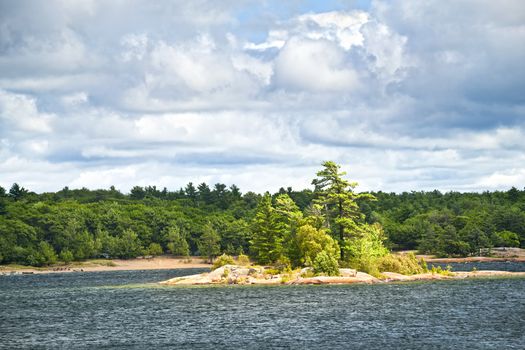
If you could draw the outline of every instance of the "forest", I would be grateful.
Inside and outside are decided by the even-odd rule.
[[[36,266],[94,258],[133,258],[139,256],[169,254],[177,256],[199,255],[211,259],[223,253],[231,255],[248,254],[252,260],[262,264],[285,264],[293,266],[319,266],[325,270],[336,265],[358,267],[374,257],[384,256],[388,251],[411,250],[444,257],[476,255],[493,247],[525,247],[525,189],[476,193],[409,192],[397,193],[355,191],[357,184],[346,180],[346,174],[334,162],[325,162],[313,180],[311,189],[295,190],[289,187],[272,194],[243,193],[237,186],[198,184],[191,183],[176,191],[149,186],[134,186],[129,193],[122,193],[114,188],[94,190],[64,188],[58,192],[35,193],[15,183],[8,190],[0,186],[0,264],[15,263]]]

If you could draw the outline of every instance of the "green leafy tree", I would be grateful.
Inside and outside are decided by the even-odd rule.
[[[217,256],[220,252],[220,241],[221,237],[220,236],[210,223],[209,223],[204,226],[204,231],[198,242],[198,248],[201,255],[207,257],[210,263],[214,260],[212,259]]]
[[[151,243],[148,248],[147,251],[148,254],[154,256],[162,255],[163,251],[161,245],[157,243]]]
[[[167,239],[168,242],[167,245],[168,250],[175,256],[189,256],[189,246],[187,241],[180,229],[176,226],[172,226],[168,228]]]
[[[520,246],[520,242],[519,237],[516,233],[510,231],[504,230],[499,232],[495,233],[494,237],[492,240],[494,244],[494,246],[499,247],[518,247]]]
[[[307,266],[312,266],[318,254],[323,253],[332,259],[338,260],[340,256],[340,250],[337,243],[326,231],[326,229],[318,229],[308,224],[299,226],[296,239],[300,254],[300,265]]]
[[[67,264],[74,260],[74,257],[72,252],[67,249],[65,249],[61,251],[59,256],[60,260]]]
[[[328,252],[324,250],[317,254],[313,262],[313,269],[314,273],[319,275],[338,276],[340,275],[338,262],[336,257],[334,255],[330,255]]]
[[[346,240],[344,248],[348,258],[349,266],[359,270],[374,274],[379,272],[377,265],[380,258],[388,254],[388,250],[385,248],[383,243],[385,239],[382,227],[378,224],[374,224],[372,225],[366,225],[362,227],[362,233],[361,235],[350,240]]]

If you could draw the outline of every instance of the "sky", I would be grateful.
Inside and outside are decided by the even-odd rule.
[[[7,189],[15,182],[35,192],[86,187],[92,189],[115,187],[126,193],[133,186],[157,185],[174,191],[190,182],[237,184],[243,191],[276,191],[281,187],[308,188],[323,160],[337,161],[361,190],[397,192],[417,190],[466,191],[504,190],[525,187],[525,2],[518,0],[277,1],[252,1],[46,0],[0,0],[0,185]]]

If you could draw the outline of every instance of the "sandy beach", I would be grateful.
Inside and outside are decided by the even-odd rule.
[[[174,269],[185,268],[208,268],[212,265],[205,262],[202,257],[179,258],[167,256],[160,256],[151,258],[142,258],[125,260],[119,259],[99,259],[89,260],[82,262],[77,262],[66,265],[59,265],[40,268],[6,265],[0,267],[0,273],[10,273],[14,272],[39,274],[44,273],[57,273],[78,272],[113,271],[136,270]]]
[[[164,269],[193,268],[208,268],[212,266],[201,257],[197,256],[185,258],[169,256],[159,256],[151,258],[140,258],[124,260],[122,259],[92,259],[81,262],[73,262],[67,265],[62,264],[46,267],[27,267],[19,265],[0,265],[0,274],[16,272],[25,273],[53,273],[103,271],[145,270]],[[494,256],[488,257],[443,258],[437,258],[433,256],[423,255],[417,255],[418,258],[424,258],[428,264],[437,263],[490,262],[506,261],[525,262],[525,249],[515,248],[508,248],[503,251],[494,250]],[[407,252],[400,252],[401,255]]]

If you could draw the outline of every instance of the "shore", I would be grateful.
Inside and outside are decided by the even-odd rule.
[[[424,260],[428,263],[458,263],[481,262],[504,262],[508,261],[511,262],[525,262],[525,257],[514,257],[510,258],[498,257],[467,257],[463,258],[427,258]]]
[[[193,285],[309,285],[332,284],[352,284],[357,283],[374,284],[394,282],[426,281],[431,280],[454,280],[470,278],[495,278],[499,277],[510,278],[525,278],[525,272],[489,271],[456,272],[434,273],[427,273],[412,275],[403,275],[398,273],[388,272],[382,272],[380,278],[375,277],[363,272],[358,271],[351,269],[340,269],[340,276],[308,276],[306,269],[289,273],[273,275],[266,272],[264,267],[226,265],[208,273],[173,278],[158,283],[162,285],[195,286]]]
[[[153,258],[119,259],[92,259],[81,262],[73,262],[69,264],[57,264],[52,266],[42,267],[34,267],[19,265],[0,265],[0,274],[21,273],[31,273],[35,274],[48,273],[86,272],[109,271],[142,270],[169,269],[194,268],[210,268],[212,265],[208,263],[201,257],[190,257],[186,258],[167,256],[158,256]],[[493,257],[440,258],[432,256],[424,255],[417,255],[418,258],[424,258],[429,266],[433,263],[457,263],[480,262],[500,262],[504,261],[519,262],[525,262],[525,249],[513,248],[502,252],[496,251]],[[399,252],[399,254],[403,254],[407,252]]]
[[[429,255],[416,255],[417,258],[422,258],[428,263],[457,263],[480,262],[525,262],[525,249],[519,248],[493,248],[490,252],[491,256],[479,256],[456,258],[441,258]],[[414,251],[403,251],[397,253],[401,254],[405,254],[409,252],[417,253]]]
[[[141,270],[173,269],[190,268],[208,268],[212,265],[203,261],[203,257],[197,257],[181,258],[165,256],[158,256],[160,257],[131,259],[127,260],[119,259],[94,259],[81,262],[76,262],[65,265],[64,264],[38,268],[36,267],[29,267],[18,265],[4,265],[0,266],[0,274],[21,273],[31,273],[35,274],[50,273],[87,272],[112,271]]]

